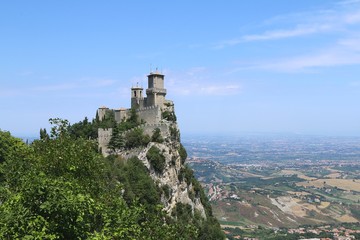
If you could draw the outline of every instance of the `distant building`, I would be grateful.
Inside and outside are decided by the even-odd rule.
[[[122,121],[126,120],[130,115],[131,109],[135,109],[140,119],[145,123],[143,127],[145,133],[150,133],[157,127],[164,131],[167,131],[166,126],[162,124],[162,113],[166,111],[170,112],[174,112],[174,105],[172,101],[164,99],[167,92],[164,86],[164,75],[157,71],[151,72],[148,76],[148,87],[146,90],[146,97],[144,97],[144,91],[142,87],[137,85],[131,88],[131,108],[110,109],[104,106],[98,108],[97,113],[99,120],[103,120],[108,112],[113,112],[116,122],[120,123]],[[105,154],[108,150],[108,144],[112,135],[112,128],[104,129],[98,128],[98,140],[99,146]]]

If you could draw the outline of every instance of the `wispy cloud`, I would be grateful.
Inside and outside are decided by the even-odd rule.
[[[116,82],[115,80],[111,79],[99,79],[101,80],[96,80],[95,82],[91,84],[91,86],[96,87],[102,87],[111,86],[115,84]]]
[[[325,25],[304,26],[306,25],[300,26],[298,26],[293,29],[287,30],[279,30],[267,31],[261,34],[257,35],[246,35],[242,37],[242,41],[249,41],[270,40],[274,40],[278,39],[294,37],[306,35],[325,31],[330,29],[331,27],[328,25],[323,24]]]
[[[306,69],[324,67],[330,67],[342,65],[349,65],[360,64],[360,54],[347,53],[334,51],[332,52],[328,52],[311,55],[295,57],[291,59],[286,59],[282,61],[279,61],[262,65],[263,66],[259,65],[255,68],[260,68],[264,69],[282,71],[302,71]]]
[[[85,78],[77,80],[71,80],[65,81],[61,83],[47,84],[40,84],[36,86],[28,86],[24,85],[20,86],[11,86],[11,84],[8,88],[0,90],[0,97],[5,97],[28,96],[36,96],[40,94],[47,93],[52,94],[56,93],[57,94],[69,94],[74,90],[83,89],[84,91],[88,91],[93,92],[92,88],[93,89],[105,88],[112,86],[116,83],[116,80],[110,79],[88,79]]]
[[[344,48],[348,50],[349,51],[356,52],[360,52],[360,36],[358,37],[354,37],[342,39],[340,39],[337,43],[339,46]]]
[[[233,83],[231,84],[218,85],[210,84],[209,85],[203,84],[193,84],[185,86],[183,85],[174,85],[170,87],[173,94],[183,96],[191,95],[204,96],[222,96],[235,95],[240,93],[242,89],[241,85]]]
[[[258,34],[246,34],[237,39],[229,41],[225,41],[220,44],[220,48],[235,46],[241,43],[255,44],[260,41],[274,41],[282,39],[289,39],[285,46],[294,46],[293,50],[290,55],[287,51],[280,54],[270,54],[266,59],[266,54],[260,59],[252,59],[252,63],[245,63],[241,60],[237,67],[231,72],[236,72],[243,69],[257,69],[292,72],[313,70],[317,68],[360,64],[360,38],[359,34],[360,26],[360,1],[344,1],[331,5],[330,9],[323,9],[312,12],[300,13],[279,17],[267,24],[268,29]],[[311,45],[301,41],[289,41],[300,36],[311,36]],[[280,27],[282,22],[287,22],[286,18],[290,19],[286,29]],[[296,51],[296,45],[301,49],[306,49],[306,51],[300,52]],[[279,52],[282,52],[280,47]]]
[[[254,34],[247,34],[228,40],[221,41],[220,43],[216,44],[215,48],[220,49],[227,47],[235,46],[242,43],[257,41],[266,41],[300,37],[310,35],[327,33],[342,32],[347,31],[347,27],[355,24],[360,23],[360,5],[355,4],[355,7],[349,8],[348,6],[340,9],[325,9],[312,12],[298,13],[287,15],[274,17],[272,21],[268,20],[266,26],[267,28],[271,28],[271,24],[269,27],[269,21],[273,25],[272,29],[268,29],[262,32]],[[293,26],[282,27],[280,26],[288,22],[293,23]],[[354,3],[360,3],[360,1],[352,1],[351,4],[354,5]]]
[[[336,4],[341,5],[351,5],[355,4],[360,3],[360,0],[342,0],[344,1],[340,1]]]
[[[222,42],[216,46],[217,50],[228,46],[232,46],[240,44],[240,43],[256,41],[275,40],[279,39],[295,37],[303,36],[316,33],[323,32],[327,31],[331,29],[331,26],[324,24],[322,25],[316,25],[310,26],[300,25],[292,29],[285,29],[266,31],[263,33],[259,34],[245,35],[238,39],[227,40]]]
[[[43,92],[56,91],[60,91],[74,89],[79,87],[79,84],[73,83],[63,83],[61,84],[47,85],[43,85],[30,88],[28,90],[32,92]]]
[[[241,91],[241,87],[239,85],[233,84],[229,84],[231,85],[214,85],[204,86],[199,89],[201,94],[208,95],[230,95],[237,94]]]
[[[214,79],[214,75],[210,69],[203,67],[194,67],[179,73],[174,73],[168,70],[166,71],[167,77],[167,87],[172,94],[181,96],[185,96],[193,94],[199,96],[218,96],[235,95],[241,93],[242,89],[241,84],[237,81],[225,81],[221,84],[218,84],[218,79]]]
[[[338,42],[340,43],[332,48],[324,49],[317,52],[295,56],[290,56],[285,58],[277,59],[271,59],[254,62],[249,64],[243,63],[237,68],[233,69],[234,70],[230,72],[237,72],[246,69],[258,69],[274,71],[285,72],[294,72],[305,71],[322,67],[329,67],[349,65],[356,65],[360,64],[360,48],[357,39],[348,39]]]
[[[344,22],[349,24],[353,24],[360,23],[360,11],[356,11],[358,12],[351,13],[347,15],[344,16]]]

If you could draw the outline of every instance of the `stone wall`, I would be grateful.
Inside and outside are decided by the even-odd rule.
[[[98,113],[97,111],[99,119],[99,120],[103,120],[106,114],[106,112],[110,109],[105,107],[101,107],[99,108],[98,109]]]
[[[159,128],[161,134],[164,138],[170,135],[169,129],[169,125],[165,123],[150,124],[146,123],[144,124],[142,124],[134,128],[128,130],[123,133],[125,134],[134,130],[134,129],[141,128],[143,129],[145,135],[146,134],[150,136],[150,138],[153,134],[153,131],[157,128]]]
[[[129,109],[115,109],[114,112],[115,120],[116,122],[120,122],[125,119],[127,119],[129,115]]]
[[[161,120],[161,111],[159,106],[150,106],[152,107],[148,107],[140,109],[137,110],[137,113],[140,119],[144,120],[146,123],[151,124],[156,124],[160,122]]]
[[[112,134],[113,129],[111,128],[106,129],[100,128],[98,130],[98,139],[99,149],[101,149],[103,155],[108,155],[108,145],[110,141]]]

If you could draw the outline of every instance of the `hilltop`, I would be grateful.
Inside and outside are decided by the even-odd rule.
[[[96,116],[91,122],[87,118],[74,124],[59,118],[49,119],[53,127],[48,134],[46,129],[40,129],[40,140],[35,140],[31,145],[27,145],[7,132],[0,132],[0,167],[1,173],[0,204],[0,239],[23,238],[64,239],[224,239],[224,235],[201,186],[186,163],[187,153],[180,141],[180,131],[178,127],[173,103],[165,99],[166,90],[162,87],[164,76],[159,73],[149,74],[149,87],[146,91],[147,97],[142,96],[142,87],[132,87],[132,108],[116,110],[103,107],[98,109]]]

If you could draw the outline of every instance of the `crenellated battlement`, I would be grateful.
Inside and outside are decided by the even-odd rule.
[[[174,112],[174,106],[172,101],[165,99],[167,91],[164,87],[164,75],[157,71],[155,72],[151,72],[148,76],[148,87],[145,92],[147,96],[143,96],[144,91],[143,88],[137,85],[131,89],[131,108],[126,108],[115,109],[111,109],[104,107],[99,108],[97,113],[100,121],[103,120],[107,113],[113,114],[116,122],[119,123],[122,121],[127,119],[130,115],[130,110],[134,107],[139,118],[147,124],[139,126],[143,128],[146,133],[154,130],[157,126],[167,133],[168,129],[161,124],[162,118],[162,113],[165,111],[169,112]],[[99,148],[106,149],[112,135],[112,129],[98,129],[98,136]]]

